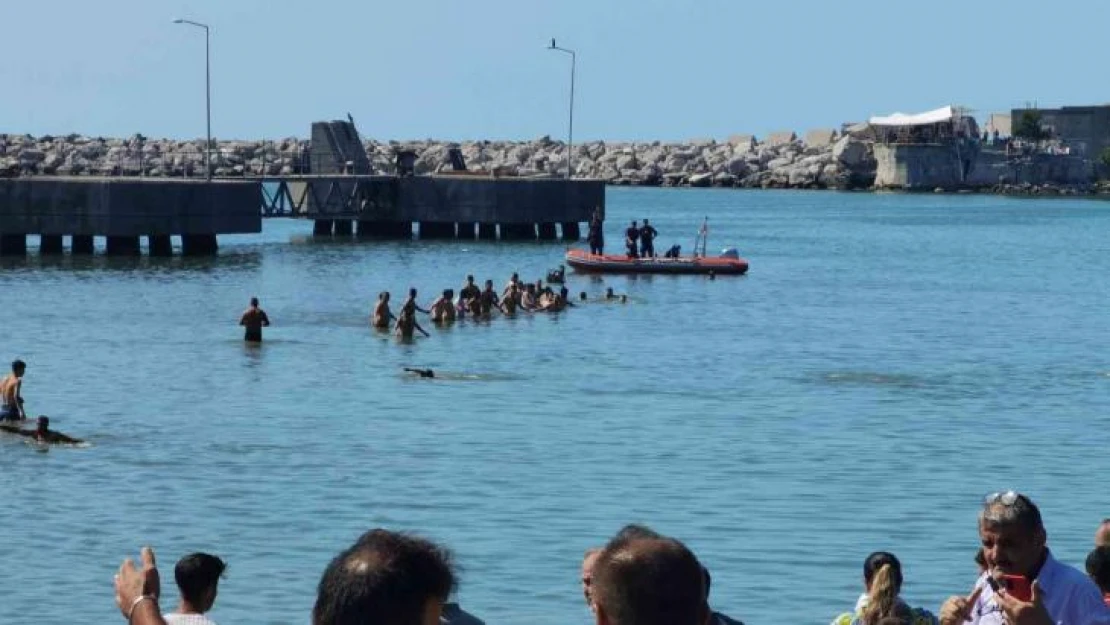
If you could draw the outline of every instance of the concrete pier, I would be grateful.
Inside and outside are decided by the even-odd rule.
[[[412,222],[399,222],[376,220],[360,220],[358,223],[358,237],[363,238],[402,239],[411,239],[413,235],[413,226]]]
[[[172,238],[168,235],[150,235],[148,238],[148,247],[150,256],[155,257],[167,257],[172,256]]]
[[[0,234],[0,255],[11,256],[25,255],[27,250],[26,234]]]
[[[421,222],[419,225],[419,235],[421,239],[452,239],[456,237],[456,224],[453,222]]]
[[[331,236],[333,231],[334,224],[333,220],[318,219],[314,221],[313,236]]]
[[[561,224],[562,234],[562,239],[565,241],[576,241],[580,240],[581,236],[580,224],[577,222],[564,222]]]
[[[71,235],[73,254],[92,254],[94,236],[107,237],[106,252],[113,255],[134,255],[140,252],[140,236],[161,237],[164,242],[173,234],[194,240],[192,249],[212,253],[217,249],[216,236],[221,234],[261,232],[260,185],[256,182],[237,180],[212,181],[171,179],[70,177],[41,177],[0,179],[0,253],[26,254],[26,234],[42,235],[41,253],[56,253],[63,233]],[[164,251],[166,247],[159,242],[150,248]]]
[[[94,237],[90,235],[73,235],[71,238],[71,253],[75,255],[90,255],[94,253],[95,247]]]
[[[557,229],[555,223],[547,222],[538,224],[538,239],[548,241],[557,239]]]
[[[496,223],[478,223],[478,238],[482,240],[496,240],[498,237],[498,228]]]
[[[536,240],[536,234],[535,224],[531,223],[524,224],[516,223],[511,223],[507,224],[503,223],[498,225],[500,226],[501,240]]]
[[[40,236],[40,254],[47,255],[59,255],[64,253],[63,239],[62,235],[56,235],[44,234]]]
[[[186,256],[202,256],[215,255],[218,251],[218,244],[216,235],[182,235],[182,253]]]

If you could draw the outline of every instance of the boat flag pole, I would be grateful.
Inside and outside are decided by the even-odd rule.
[[[707,248],[708,226],[708,218],[707,215],[704,219],[703,224],[700,231],[700,236],[702,244],[702,258],[707,257]]]

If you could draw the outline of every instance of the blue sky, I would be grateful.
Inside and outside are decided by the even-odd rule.
[[[381,139],[524,139],[565,136],[570,57],[544,50],[551,37],[578,52],[575,140],[675,140],[833,126],[895,111],[916,112],[952,103],[973,106],[981,116],[1036,100],[1041,107],[1110,102],[1105,36],[1110,10],[1106,0],[1070,0],[1058,3],[995,0],[908,2],[892,0],[670,0],[314,0],[310,2],[267,0],[5,0],[0,6],[5,58],[0,65],[0,133],[61,134],[71,132],[105,136],[198,137],[204,134],[203,31],[172,24],[174,16],[210,23],[213,30],[213,135],[226,140],[306,136],[311,121],[354,115],[363,134]]]

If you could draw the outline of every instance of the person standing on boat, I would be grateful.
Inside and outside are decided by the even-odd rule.
[[[0,421],[20,421],[26,419],[21,392],[22,379],[27,365],[21,360],[17,359],[11,365],[12,372],[0,381]]]
[[[239,325],[245,327],[245,333],[244,340],[247,342],[258,343],[262,342],[262,328],[271,325],[267,315],[259,306],[259,301],[257,297],[252,297],[250,301],[250,307],[242,314]]]
[[[640,236],[640,253],[641,257],[650,259],[655,257],[653,242],[658,235],[658,231],[654,227],[649,224],[649,220],[645,219],[639,232]]]
[[[595,209],[590,221],[588,230],[587,241],[590,246],[590,254],[603,255],[604,244],[603,223],[599,209]]]
[[[637,224],[637,221],[633,220],[630,226],[626,231],[626,240],[627,256],[630,258],[638,258],[638,253],[637,242],[640,235],[640,230]]]

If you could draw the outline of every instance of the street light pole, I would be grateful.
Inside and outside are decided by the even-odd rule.
[[[206,178],[210,182],[212,178],[211,157],[211,93],[210,70],[210,29],[208,25],[193,21],[178,18],[174,20],[174,24],[183,24],[203,28],[205,32],[206,72],[206,125],[207,129],[206,136],[205,156]]]
[[[571,70],[570,91],[570,102],[568,132],[568,156],[567,179],[572,178],[573,146],[573,127],[574,105],[576,55],[574,51],[566,48],[558,47],[554,38],[552,38],[549,49],[569,54],[572,60]]]

